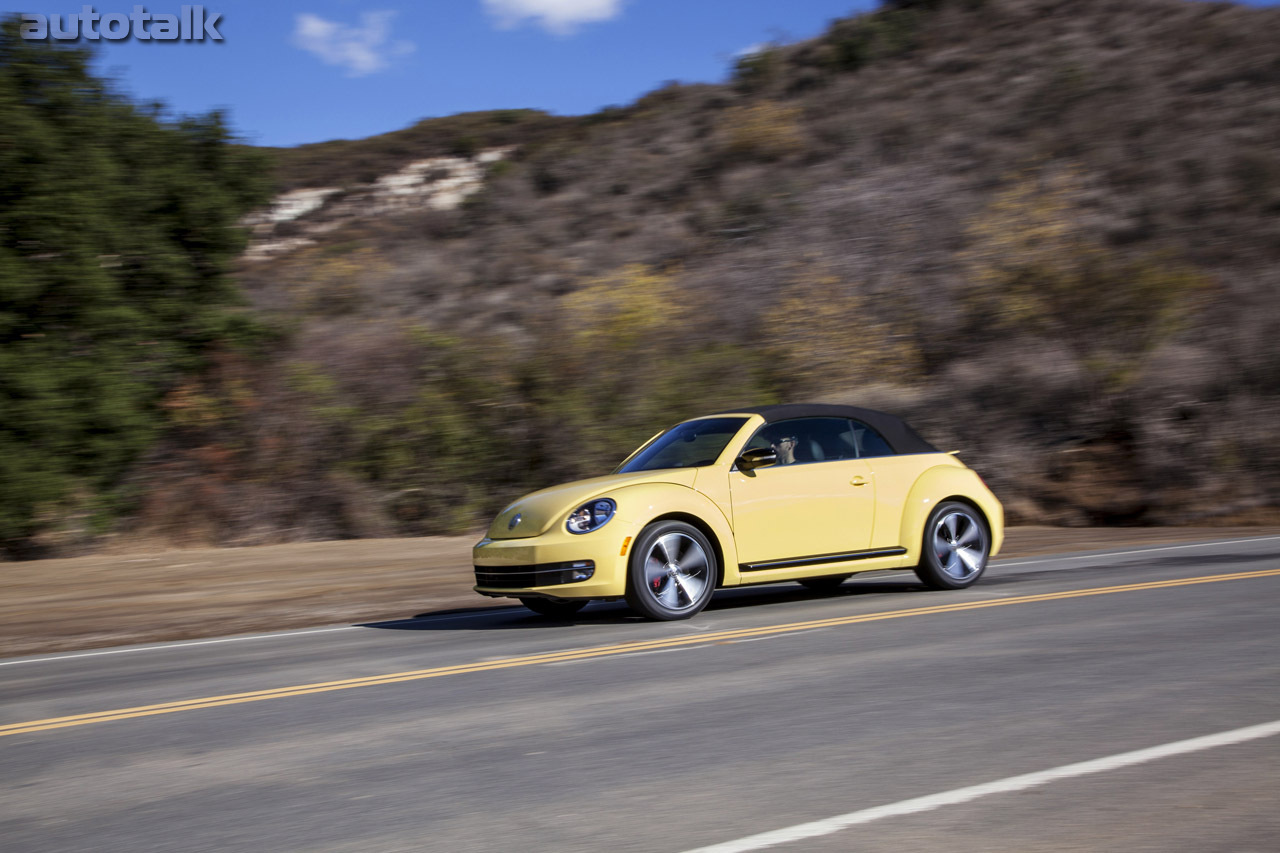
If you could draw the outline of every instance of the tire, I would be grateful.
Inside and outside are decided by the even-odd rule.
[[[803,579],[798,581],[799,584],[812,591],[822,593],[828,593],[833,592],[841,586],[844,581],[848,579],[851,575],[835,575],[833,576],[825,576]]]
[[[633,547],[629,561],[626,600],[634,612],[658,622],[690,618],[704,608],[714,593],[717,571],[715,552],[709,541],[699,530],[683,521],[657,522],[644,529]]]
[[[990,532],[980,513],[968,504],[948,500],[939,505],[930,515],[923,532],[921,559],[915,570],[917,577],[930,589],[962,589],[976,583],[987,567],[991,544]]]
[[[566,619],[571,617],[584,607],[589,602],[585,600],[555,600],[543,598],[530,598],[520,598],[521,603],[530,610],[547,617],[559,619]]]

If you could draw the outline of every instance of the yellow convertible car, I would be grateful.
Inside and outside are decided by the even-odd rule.
[[[795,404],[746,409],[687,420],[653,437],[625,460],[613,474],[544,489],[525,496],[501,511],[473,552],[477,593],[493,597],[514,597],[539,614],[567,617],[592,600],[624,599],[634,611],[655,620],[690,618],[707,604],[716,588],[793,581],[818,590],[834,588],[855,572],[912,568],[923,583],[935,589],[963,589],[979,579],[1003,540],[1003,507],[977,474],[951,454],[940,452],[896,416],[857,407]]]

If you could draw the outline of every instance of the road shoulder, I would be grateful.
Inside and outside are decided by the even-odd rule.
[[[6,563],[0,571],[0,657],[90,649],[134,643],[181,640],[402,618],[430,612],[502,606],[510,602],[480,598],[472,592],[470,552],[475,536],[306,543],[248,548],[182,550]],[[1280,527],[1182,528],[1076,528],[1010,527],[1000,560],[1119,548],[1276,535]]]

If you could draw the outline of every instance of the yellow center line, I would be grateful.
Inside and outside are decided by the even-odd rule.
[[[289,697],[481,672],[626,654],[657,649],[714,644],[740,639],[886,620],[1016,605],[1265,577],[1280,575],[1280,568],[1265,570],[1140,583],[938,605],[750,628],[733,629],[694,635],[625,642],[612,645],[566,650],[381,675],[307,684],[185,700],[33,721],[0,726],[0,737],[83,725]]]

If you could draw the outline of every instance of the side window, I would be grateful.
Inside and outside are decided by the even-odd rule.
[[[895,455],[895,452],[884,438],[872,428],[858,421],[852,421],[853,436],[857,447],[859,457],[871,457]]]
[[[761,428],[746,445],[746,449],[773,447],[778,453],[779,465],[800,464],[857,458],[857,448],[850,422],[843,418],[801,418],[769,424]]]

